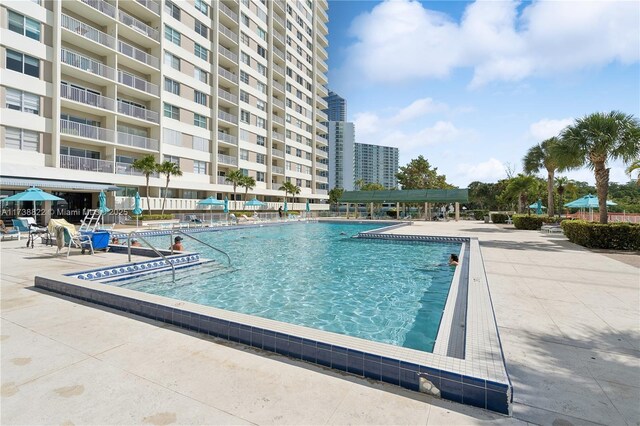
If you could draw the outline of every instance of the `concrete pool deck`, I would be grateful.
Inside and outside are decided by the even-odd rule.
[[[372,382],[228,342],[206,338],[170,326],[34,290],[33,276],[46,271],[75,271],[115,262],[112,254],[81,255],[73,250],[69,260],[49,256],[56,248],[37,246],[33,250],[24,248],[24,241],[1,242],[1,424],[239,424],[512,424],[528,422],[543,424],[638,424],[640,418],[640,269],[634,265],[638,254],[599,254],[574,245],[559,235],[525,231],[476,222],[416,223],[393,233],[425,235],[447,235],[479,237],[509,374],[514,386],[513,418]]]

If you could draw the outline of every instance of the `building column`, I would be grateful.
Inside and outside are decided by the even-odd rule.
[[[373,202],[371,202],[370,205],[370,219],[373,219],[373,212],[374,214],[373,207]]]
[[[44,215],[43,214],[44,221],[44,226],[47,226],[51,218],[52,214],[52,202],[50,201],[44,201],[43,205]]]
[[[398,201],[396,204],[396,218],[398,221],[399,217],[399,210],[400,204]]]
[[[455,202],[455,220],[456,222],[459,221],[460,217],[460,206],[459,202]]]
[[[349,203],[346,203],[346,217],[348,220],[349,216]]]

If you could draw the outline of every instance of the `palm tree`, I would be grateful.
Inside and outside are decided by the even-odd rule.
[[[622,159],[626,164],[636,160],[640,157],[640,121],[636,117],[616,111],[612,111],[608,113],[594,113],[578,119],[561,133],[561,140],[556,146],[555,155],[560,165],[570,168],[576,168],[586,166],[594,170],[597,192],[599,201],[600,223],[606,224],[608,220],[607,208],[606,204],[609,186],[609,174],[610,170],[607,166],[607,160]]]
[[[225,181],[230,182],[233,186],[233,193],[234,207],[237,208],[237,206],[235,206],[237,195],[236,197],[237,189],[237,188],[245,177],[241,170],[236,170],[229,172],[225,177]]]
[[[285,192],[285,200],[286,202],[287,195],[290,194],[294,197],[292,197],[292,201],[293,203],[293,198],[300,193],[300,187],[297,186],[290,182],[286,182],[278,189]]]
[[[153,155],[148,155],[144,157],[136,160],[132,163],[132,167],[141,172],[145,176],[146,180],[146,191],[147,207],[150,212],[150,186],[149,188],[150,175],[156,172],[158,165]]]
[[[565,189],[569,181],[567,177],[559,177],[555,179],[555,182],[557,186],[557,190],[559,197],[559,211],[561,217],[562,215],[562,210],[564,198],[564,195]]]
[[[162,205],[161,215],[164,215],[165,206],[170,178],[172,176],[182,176],[183,173],[180,169],[178,164],[169,161],[165,161],[157,166],[157,172],[166,176],[166,183],[165,187],[163,200]]]
[[[366,183],[364,179],[360,178],[361,179],[357,179],[354,183],[354,187],[357,189],[355,190],[361,190],[361,189],[365,184]]]
[[[539,182],[534,176],[518,174],[516,177],[509,179],[509,182],[505,188],[502,195],[509,198],[517,198],[518,204],[518,212],[523,213],[528,206],[529,195],[535,193],[539,184]]]
[[[548,207],[548,216],[554,216],[554,177],[555,171],[559,169],[553,150],[559,141],[557,137],[552,137],[530,148],[523,159],[523,166],[525,173],[530,174],[539,172],[541,168],[547,169],[547,185],[548,199],[547,203]]]
[[[245,188],[245,195],[244,200],[246,205],[248,191],[253,189],[256,185],[256,181],[253,177],[249,176],[243,176],[243,178],[239,183],[238,185]]]
[[[626,172],[631,178],[634,170],[640,170],[640,160],[634,160],[629,166],[626,170]],[[637,179],[637,185],[639,185],[640,187],[640,174],[639,172]]]

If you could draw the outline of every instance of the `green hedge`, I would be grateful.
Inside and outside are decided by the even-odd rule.
[[[485,216],[488,216],[489,212],[488,210],[470,210],[472,211],[467,211],[467,214],[473,214],[474,219],[477,220],[483,220]]]
[[[515,215],[511,218],[516,229],[529,230],[537,230],[541,228],[542,224],[546,222],[545,217],[540,216],[526,215]]]
[[[571,242],[590,248],[595,248],[621,250],[640,250],[640,224],[620,223],[601,224],[582,220],[564,220],[561,225],[564,233]]]
[[[504,224],[508,222],[507,221],[509,217],[507,214],[499,213],[495,213],[491,214],[491,221],[494,223]]]
[[[174,218],[173,214],[163,214],[165,215],[157,214],[150,214],[145,215],[141,215],[136,217],[140,220],[169,220]],[[133,214],[133,218],[136,218],[135,214],[134,216]]]

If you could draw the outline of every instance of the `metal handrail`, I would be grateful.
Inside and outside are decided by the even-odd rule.
[[[171,261],[164,255],[160,252],[144,238],[136,231],[132,231],[132,232],[128,234],[127,241],[128,262],[131,262],[131,236],[135,234],[145,243],[158,255],[164,259],[170,265],[172,269],[172,282],[176,283],[175,282],[175,267]],[[173,255],[173,248],[171,251]]]
[[[185,231],[177,230],[172,230],[171,233],[171,238],[173,242],[173,234],[176,233],[181,234],[209,247],[223,254],[227,257],[228,263],[228,267],[231,267],[231,261],[230,257],[226,252],[196,238],[191,235],[184,232]],[[173,255],[173,244],[171,248],[171,252]]]

